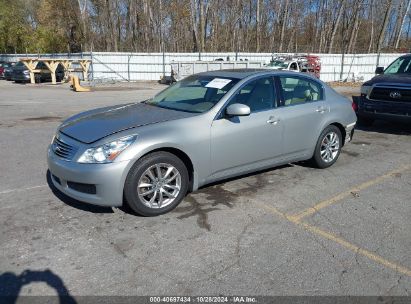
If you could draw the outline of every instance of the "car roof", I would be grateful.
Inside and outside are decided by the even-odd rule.
[[[227,69],[211,71],[203,72],[195,74],[194,75],[206,76],[217,77],[229,78],[242,79],[246,78],[250,76],[263,75],[284,75],[297,76],[301,76],[313,79],[318,81],[318,79],[307,73],[297,73],[293,71],[283,70],[278,70],[267,68],[251,68],[249,69]]]
[[[198,75],[205,76],[220,77],[231,78],[242,79],[247,77],[253,75],[261,73],[266,73],[270,70],[266,69],[255,69],[251,68],[249,69],[227,69],[211,71],[203,72],[196,74]]]

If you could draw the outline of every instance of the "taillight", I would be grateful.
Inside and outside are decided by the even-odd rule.
[[[357,104],[354,102],[352,102],[352,107],[355,112],[357,112],[358,108]]]

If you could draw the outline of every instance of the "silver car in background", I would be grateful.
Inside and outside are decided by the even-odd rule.
[[[158,215],[174,209],[189,191],[194,191],[203,185],[236,176],[296,161],[309,160],[318,168],[327,168],[336,162],[343,145],[352,139],[356,118],[350,101],[316,78],[291,72],[265,70],[224,70],[196,74],[174,84],[147,101],[93,110],[76,115],[66,120],[58,129],[48,150],[48,164],[53,184],[63,193],[80,201],[103,206],[121,206],[125,201],[136,213],[146,216]]]

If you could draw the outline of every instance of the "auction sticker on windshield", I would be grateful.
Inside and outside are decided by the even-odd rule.
[[[231,80],[230,79],[214,78],[213,80],[208,83],[205,87],[212,88],[222,89],[224,86],[231,82]]]

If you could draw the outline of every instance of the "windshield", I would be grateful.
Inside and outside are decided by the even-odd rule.
[[[288,63],[287,62],[276,60],[278,61],[271,61],[269,65],[269,66],[273,67],[286,68],[288,67]]]
[[[400,57],[387,67],[387,68],[384,72],[384,74],[388,74],[407,73],[411,73],[411,57]]]
[[[24,66],[23,62],[20,61],[18,62],[14,65],[14,68],[21,69],[21,68],[25,68],[25,64]]]
[[[153,98],[147,101],[146,104],[152,105],[164,108],[194,113],[202,113],[208,111],[238,82],[239,79],[218,77],[193,75],[178,82],[161,92]]]

